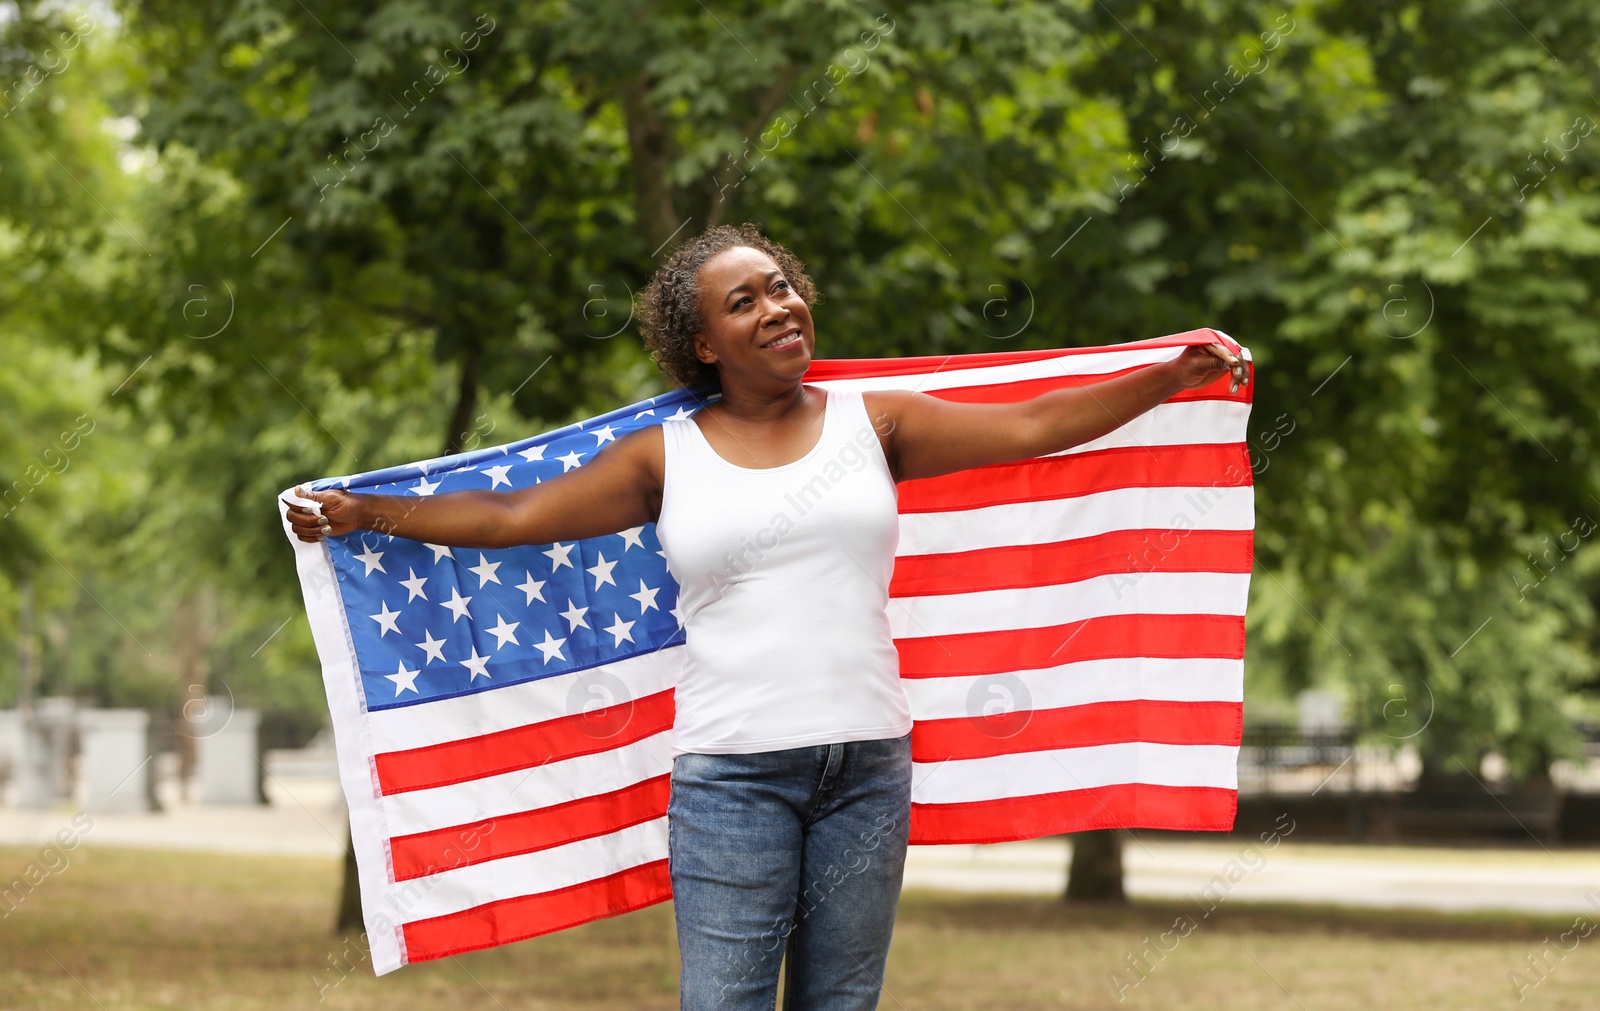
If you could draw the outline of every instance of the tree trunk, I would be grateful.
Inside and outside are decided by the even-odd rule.
[[[1065,900],[1069,902],[1098,902],[1121,903],[1126,901],[1123,885],[1123,863],[1122,859],[1123,831],[1119,829],[1075,833],[1072,837],[1072,854]]]
[[[30,576],[21,582],[18,624],[19,675],[18,706],[24,713],[32,714],[35,690],[38,684],[37,657],[34,633],[34,595],[33,582]]]
[[[712,185],[688,195],[691,207],[704,205],[703,228],[708,229],[720,223],[728,207],[728,201],[747,175],[771,152],[776,152],[784,132],[773,138],[773,146],[768,148],[762,136],[782,102],[789,97],[791,88],[800,75],[800,65],[791,63],[780,70],[778,79],[760,94],[753,96],[754,112],[743,125],[744,144],[741,150],[727,153],[710,178]]]
[[[179,600],[174,613],[175,658],[180,676],[174,686],[182,686],[175,699],[169,694],[169,705],[175,704],[178,731],[179,779],[186,797],[192,797],[188,790],[195,784],[196,762],[196,733],[210,733],[209,719],[217,700],[212,698],[211,675],[208,653],[215,635],[215,603],[210,585],[203,584],[188,589]],[[229,691],[228,704],[234,704]]]
[[[335,928],[335,934],[343,934],[351,930],[360,930],[364,928],[357,867],[353,850],[353,839],[347,831],[347,845],[344,858],[344,875]]]
[[[443,455],[449,456],[460,452],[465,448],[478,448],[475,444],[468,447],[467,442],[470,436],[476,442],[474,415],[479,391],[482,348],[476,340],[469,340],[463,347],[461,355],[461,369],[456,402],[445,441]]]
[[[661,248],[676,234],[682,223],[673,204],[673,193],[668,171],[672,161],[674,148],[669,130],[658,109],[651,106],[648,100],[649,81],[641,75],[626,82],[622,90],[622,102],[630,154],[630,166],[637,218],[643,237],[658,253],[667,252]]]

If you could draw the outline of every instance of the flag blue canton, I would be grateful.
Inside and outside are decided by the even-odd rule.
[[[389,709],[479,692],[613,662],[684,642],[677,592],[652,523],[641,527],[580,541],[494,550],[450,548],[361,531],[325,542],[337,575],[368,710]],[[318,481],[313,488],[421,497],[461,490],[508,490],[532,486],[582,466],[609,443],[635,430],[691,416],[700,403],[690,391],[678,391],[524,441],[362,475]]]

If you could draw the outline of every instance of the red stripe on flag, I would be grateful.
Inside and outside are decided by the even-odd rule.
[[[1118,530],[1083,538],[1040,544],[1028,544],[945,553],[897,557],[889,592],[893,598],[1056,585],[1117,573],[1168,572],[1251,572],[1253,565],[1253,531],[1170,529]]]
[[[1245,643],[1243,616],[1204,614],[1172,615],[1138,613],[1100,616],[1059,625],[996,631],[895,639],[903,678],[973,675],[1040,669],[1083,660],[1141,657],[1181,659],[1199,657],[1243,659]]]
[[[668,802],[670,775],[662,775],[613,791],[534,810],[495,817],[485,821],[392,838],[391,844],[392,863],[396,880],[408,880],[436,873],[441,869],[470,865],[544,849],[606,834],[665,816]],[[464,836],[469,833],[479,838],[470,853],[462,854]]]
[[[1240,745],[1242,730],[1242,704],[1230,702],[1187,702],[1152,700],[1132,700],[1096,703],[1045,710],[1022,709],[1008,713],[916,721],[912,734],[913,761],[924,763],[983,758],[1025,752],[1137,742],[1177,745]]]
[[[1121,447],[989,466],[932,478],[907,480],[898,485],[900,514],[980,508],[995,505],[1086,496],[1097,492],[1134,487],[1242,487],[1252,485],[1252,471],[1246,443]]]
[[[965,369],[993,367],[1064,357],[1068,354],[1091,351],[1106,353],[1107,347],[1078,349],[1048,349],[1028,351],[918,356],[882,359],[834,359],[814,360],[802,378],[809,382],[848,379],[873,378],[943,372],[954,372]],[[1139,341],[1115,346],[1116,350],[1138,350]]]
[[[1231,831],[1237,810],[1237,791],[1212,787],[1177,787],[1134,783],[1021,797],[948,804],[912,804],[910,843],[915,844],[985,843],[1036,838],[1047,835],[1130,826],[1175,831]]]
[[[888,359],[846,359],[813,361],[803,378],[807,381],[815,381],[909,375],[1006,365],[1084,354],[1099,354],[1187,346],[1192,344],[1219,343],[1236,350],[1239,344],[1209,328],[1201,328],[1172,335],[1112,345],[1040,350],[908,357]]]
[[[673,722],[673,693],[670,689],[623,704],[487,734],[414,749],[377,754],[375,760],[380,788],[385,795],[443,786],[615,749],[672,728]]]
[[[667,900],[671,897],[667,860],[663,859],[557,890],[489,902],[461,912],[403,924],[404,945],[408,962],[424,961],[521,940],[565,929]]]

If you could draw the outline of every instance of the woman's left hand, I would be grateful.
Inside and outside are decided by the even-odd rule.
[[[1186,346],[1181,354],[1169,363],[1176,373],[1183,388],[1190,389],[1206,385],[1231,370],[1230,394],[1249,382],[1249,370],[1244,360],[1220,344]]]

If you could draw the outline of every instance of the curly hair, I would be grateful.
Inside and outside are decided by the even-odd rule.
[[[721,387],[717,366],[701,361],[694,352],[694,336],[706,325],[700,310],[698,273],[708,260],[727,249],[741,246],[753,248],[770,256],[784,274],[794,292],[810,306],[821,299],[801,260],[784,246],[766,237],[753,222],[737,226],[727,225],[715,226],[679,245],[655,273],[649,285],[643,290],[640,312],[640,332],[654,362],[680,387],[706,386]]]

